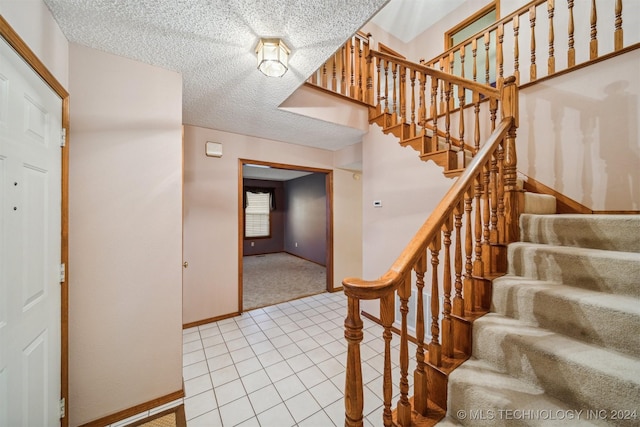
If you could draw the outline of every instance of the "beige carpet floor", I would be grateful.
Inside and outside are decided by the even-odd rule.
[[[326,268],[322,266],[287,253],[276,253],[261,255],[243,257],[243,310],[248,310],[320,293],[326,291]]]

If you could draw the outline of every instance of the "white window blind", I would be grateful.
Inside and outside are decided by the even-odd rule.
[[[271,204],[270,197],[270,193],[260,193],[246,192],[245,225],[245,237],[266,237],[270,235],[270,208]]]

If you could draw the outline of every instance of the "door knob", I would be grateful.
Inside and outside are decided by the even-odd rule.
[[[187,268],[189,264],[188,263],[186,260],[183,264],[183,267],[186,268]]]

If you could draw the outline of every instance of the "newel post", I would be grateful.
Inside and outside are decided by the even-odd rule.
[[[363,427],[363,389],[360,350],[360,344],[363,339],[363,323],[360,317],[359,299],[348,295],[347,316],[344,323],[345,329],[344,335],[348,345],[345,387],[345,427]]]
[[[516,80],[513,75],[505,79],[504,84],[501,90],[502,112],[502,118],[512,117],[513,121],[511,126],[504,141],[504,203],[505,231],[504,242],[509,243],[519,240],[519,216],[521,211],[520,200],[520,192],[517,188],[517,164],[516,141],[516,133],[519,122],[519,103],[518,88],[516,84]]]

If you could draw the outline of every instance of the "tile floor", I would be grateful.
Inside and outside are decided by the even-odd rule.
[[[341,292],[321,294],[246,312],[240,316],[184,330],[183,335],[183,374],[186,394],[184,402],[188,427],[238,426],[283,427],[328,427],[344,425],[344,395],[346,352],[343,324],[346,313],[346,297]],[[384,343],[380,326],[364,318],[364,338],[361,347],[363,381],[365,385],[365,426],[382,426],[382,374]],[[392,341],[392,359],[397,363],[399,355],[399,340],[395,335]],[[394,383],[399,377],[399,367],[393,364]],[[415,356],[410,361],[410,373],[415,365]],[[411,345],[410,354],[415,355],[415,346]],[[398,391],[397,387],[394,391],[396,403]]]

